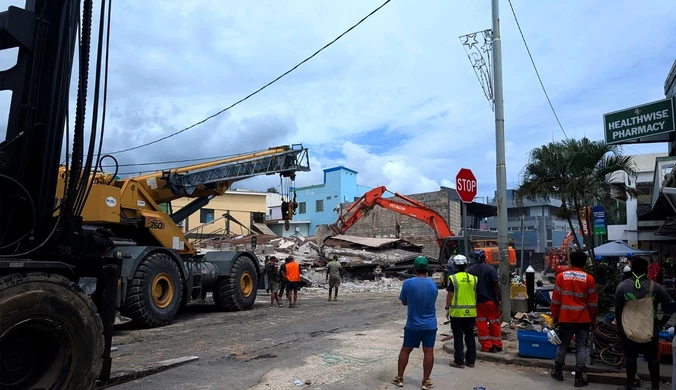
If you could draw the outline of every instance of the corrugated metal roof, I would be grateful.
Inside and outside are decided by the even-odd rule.
[[[396,238],[380,238],[362,237],[347,235],[337,235],[330,238],[353,243],[370,247],[377,248],[393,243],[398,242],[409,242],[404,240]]]

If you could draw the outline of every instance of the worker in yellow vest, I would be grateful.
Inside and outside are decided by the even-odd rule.
[[[474,331],[477,313],[476,306],[477,299],[476,295],[477,277],[466,272],[468,262],[466,256],[458,254],[453,257],[453,262],[455,267],[456,273],[449,276],[449,281],[447,289],[446,309],[451,323],[451,327],[454,339],[454,359],[449,363],[453,367],[459,368],[470,367],[474,367],[476,359],[476,343]]]

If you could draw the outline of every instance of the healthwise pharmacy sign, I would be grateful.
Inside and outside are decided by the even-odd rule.
[[[620,144],[630,142],[636,142],[640,139],[646,139],[646,143],[651,141],[646,138],[671,132],[676,129],[674,117],[674,98],[670,98],[610,113],[604,114],[605,139],[607,144]]]

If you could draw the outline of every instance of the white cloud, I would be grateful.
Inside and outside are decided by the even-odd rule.
[[[464,2],[399,0],[391,3],[332,46],[282,80],[223,115],[178,136],[149,147],[117,155],[121,163],[174,160],[240,153],[278,145],[301,142],[310,148],[312,172],[298,176],[297,185],[321,183],[324,168],[339,164],[358,170],[361,185],[386,185],[393,191],[408,193],[436,190],[440,185],[453,186],[455,174],[462,167],[471,168],[479,180],[479,195],[492,195],[495,187],[495,149],[494,118],[457,36],[491,27],[489,2]],[[105,151],[124,149],[176,131],[222,109],[271,80],[346,29],[382,2],[378,0],[327,3],[314,1],[200,2],[118,0],[114,3],[110,61],[110,86]],[[676,22],[676,2],[655,2],[649,7],[638,7],[630,0],[606,2],[603,7],[582,0],[536,3],[512,0],[549,94],[569,136],[602,138],[602,113],[661,98],[663,81],[673,61],[676,38],[671,33]],[[563,136],[543,95],[507,4],[502,4],[502,29],[508,183],[515,185],[529,149]],[[279,182],[279,178],[259,177],[239,184],[243,187],[264,189]],[[666,150],[665,144],[626,147],[625,152]],[[141,166],[122,170],[155,169],[159,166]],[[0,54],[0,65],[7,63]]]

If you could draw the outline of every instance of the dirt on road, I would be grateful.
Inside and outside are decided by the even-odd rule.
[[[282,390],[287,389],[384,389],[395,388],[390,383],[396,371],[396,359],[401,346],[407,309],[398,301],[396,292],[342,294],[339,302],[328,302],[323,294],[301,294],[297,308],[269,308],[269,295],[261,294],[253,310],[242,312],[220,313],[210,304],[189,305],[173,324],[158,329],[118,331],[112,343],[120,349],[113,353],[113,367],[115,371],[131,370],[163,360],[190,355],[200,356],[197,362],[114,387],[119,390],[228,389]],[[451,356],[442,351],[438,334],[436,348],[436,363],[432,377],[438,389],[462,388],[471,389],[482,384],[487,388],[519,388],[524,390],[546,388],[571,388],[572,383],[554,383],[543,370],[527,371],[480,362],[475,369],[455,370],[447,366]],[[406,388],[420,388],[422,353],[417,349],[412,355],[406,374]],[[444,320],[443,307],[445,294],[441,290],[438,301],[439,334],[449,332],[448,325],[442,325]],[[590,386],[591,389],[603,389],[607,387]],[[295,385],[296,380],[303,382],[302,386]]]

